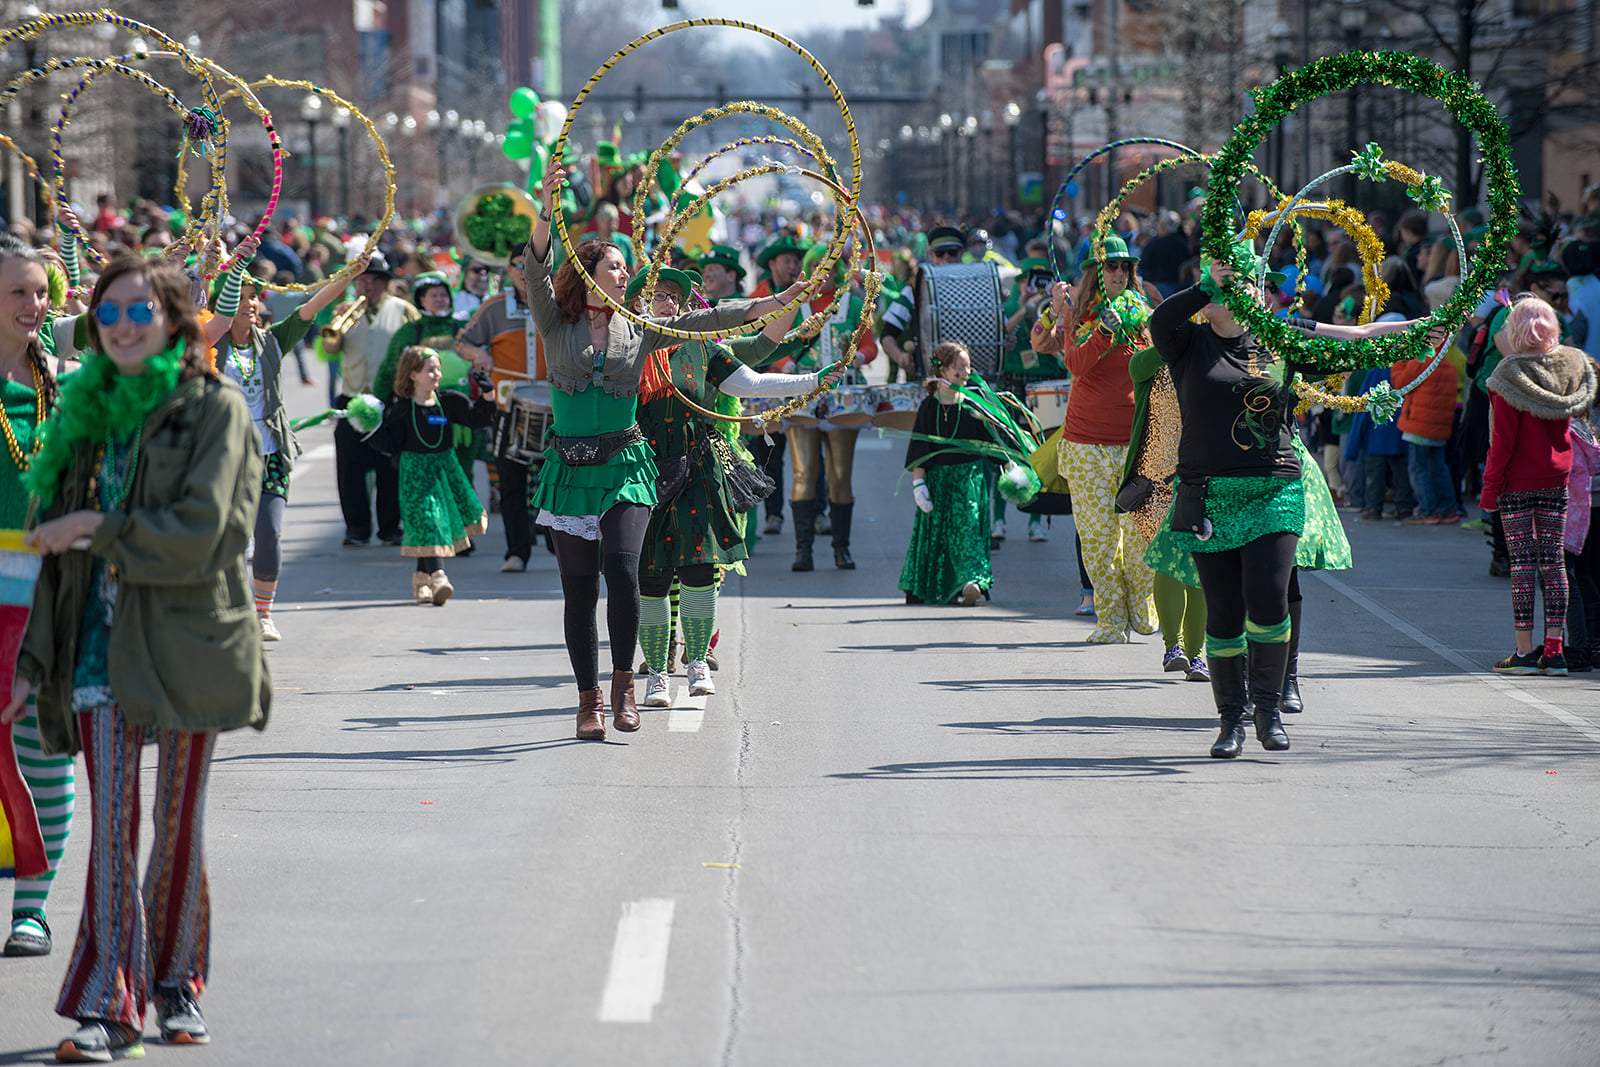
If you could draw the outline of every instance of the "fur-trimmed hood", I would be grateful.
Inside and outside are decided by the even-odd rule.
[[[1486,383],[1488,391],[1499,395],[1515,409],[1541,419],[1556,420],[1568,418],[1586,411],[1595,400],[1597,381],[1595,366],[1582,350],[1566,346],[1559,346],[1549,353],[1532,355],[1508,355],[1495,368]]]

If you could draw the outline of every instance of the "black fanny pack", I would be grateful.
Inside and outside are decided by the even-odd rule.
[[[645,442],[644,434],[635,423],[625,430],[593,436],[579,437],[552,436],[551,442],[562,462],[570,466],[587,466],[603,464],[618,452],[628,447]]]
[[[1208,479],[1182,479],[1178,482],[1171,514],[1171,529],[1177,532],[1186,532],[1198,535],[1203,539],[1208,538],[1206,511]]]

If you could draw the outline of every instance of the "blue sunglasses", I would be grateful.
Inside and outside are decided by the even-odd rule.
[[[125,309],[115,304],[103,302],[95,306],[93,313],[98,323],[104,327],[112,327],[118,322],[124,311],[131,323],[137,326],[145,326],[152,323],[156,307],[155,302],[147,302],[129,304]]]

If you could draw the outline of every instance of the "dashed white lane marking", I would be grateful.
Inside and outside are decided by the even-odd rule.
[[[674,900],[657,898],[625,903],[617,930],[608,977],[598,1013],[600,1022],[649,1023],[663,996],[675,905]]]
[[[675,686],[668,692],[671,703],[667,727],[669,732],[697,732],[701,729],[709,696],[689,696],[687,685],[680,687]]]
[[[1455,650],[1443,644],[1364,594],[1325,572],[1309,571],[1302,574],[1320,580],[1402,633],[1495,690],[1568,726],[1592,741],[1600,743],[1600,728],[1590,721],[1526,691],[1508,679],[1484,669]]]

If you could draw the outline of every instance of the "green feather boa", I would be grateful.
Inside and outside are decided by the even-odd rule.
[[[119,439],[131,435],[175,388],[180,374],[184,343],[181,339],[174,346],[145,360],[146,372],[136,375],[122,374],[110,357],[100,352],[86,352],[80,369],[60,379],[60,401],[42,428],[42,444],[25,477],[25,486],[44,508],[52,503],[64,473],[72,466],[79,444],[103,441],[108,434]]]

